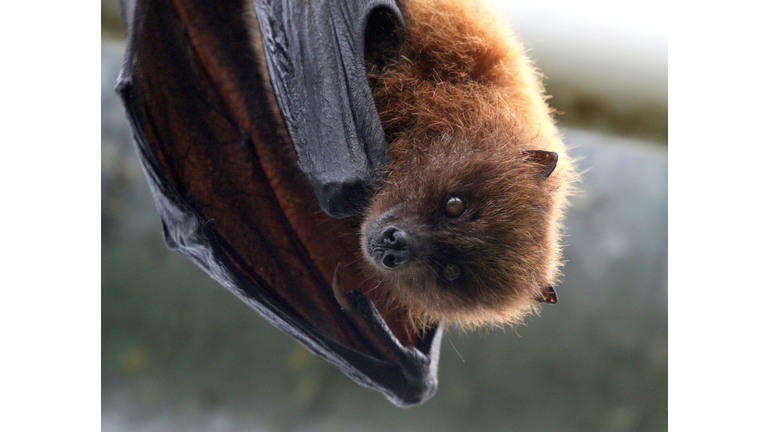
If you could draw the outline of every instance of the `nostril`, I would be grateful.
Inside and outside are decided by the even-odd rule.
[[[380,240],[380,244],[386,247],[391,248],[400,249],[404,249],[408,247],[408,235],[403,231],[393,226],[389,226],[381,233]]]
[[[381,261],[382,265],[386,267],[391,269],[397,267],[399,264],[397,257],[392,253],[385,253]]]
[[[399,231],[396,227],[390,226],[385,229],[382,233],[381,238],[383,243],[388,245],[393,244],[396,242],[396,235]]]

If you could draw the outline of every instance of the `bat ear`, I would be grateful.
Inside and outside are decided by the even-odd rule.
[[[531,160],[540,166],[540,174],[543,178],[547,178],[554,170],[557,164],[558,158],[558,153],[541,150],[528,150],[523,153]]]
[[[402,44],[405,39],[404,23],[402,22],[402,18],[397,16],[390,10],[383,8],[377,8],[369,15],[365,32],[365,60],[369,70],[372,65],[381,68],[390,62],[396,61]]]
[[[551,286],[544,287],[539,297],[535,299],[541,303],[556,304],[558,300],[557,298],[557,294],[553,286],[549,285]]]

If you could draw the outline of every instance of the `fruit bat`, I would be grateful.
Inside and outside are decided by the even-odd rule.
[[[539,80],[520,48],[486,10],[461,1],[325,0],[223,0],[218,2],[123,0],[121,4],[127,40],[124,64],[117,83],[144,171],[161,218],[165,240],[271,322],[360,384],[380,391],[398,407],[420,404],[434,395],[444,319],[466,325],[514,322],[541,302],[554,303],[559,253],[558,234],[571,169],[543,98]]]
[[[515,40],[495,14],[478,2],[463,0],[412,0],[404,5],[407,33],[395,59],[368,59],[369,82],[386,136],[391,162],[385,167],[381,183],[365,209],[360,238],[365,259],[360,264],[369,277],[379,282],[379,289],[392,292],[393,306],[400,308],[417,328],[445,322],[467,328],[520,323],[525,316],[538,309],[539,302],[554,303],[558,300],[553,287],[559,277],[561,224],[564,206],[576,174],[556,129],[544,97],[540,78],[524,53],[524,47]]]

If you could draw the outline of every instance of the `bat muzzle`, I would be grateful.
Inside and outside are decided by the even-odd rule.
[[[409,261],[412,256],[412,249],[409,245],[411,237],[406,231],[402,230],[395,226],[387,226],[376,235],[371,238],[369,244],[369,254],[376,264],[386,269],[393,269],[402,265]]]
[[[423,253],[423,240],[419,234],[418,230],[410,229],[410,224],[401,221],[384,221],[384,223],[372,223],[365,230],[363,245],[366,257],[374,264],[381,269],[389,271],[412,266]]]
[[[428,236],[425,236],[419,225],[407,217],[402,217],[395,208],[379,216],[363,226],[363,236],[361,244],[367,259],[379,268],[386,271],[401,270],[405,268],[412,268],[428,250]]]

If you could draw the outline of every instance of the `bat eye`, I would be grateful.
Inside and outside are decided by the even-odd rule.
[[[460,266],[455,264],[450,263],[445,265],[442,269],[441,274],[442,278],[449,282],[452,282],[456,280],[461,276],[462,270]]]
[[[464,214],[467,208],[466,200],[456,196],[452,196],[446,201],[444,211],[446,216],[450,218],[457,218]]]

